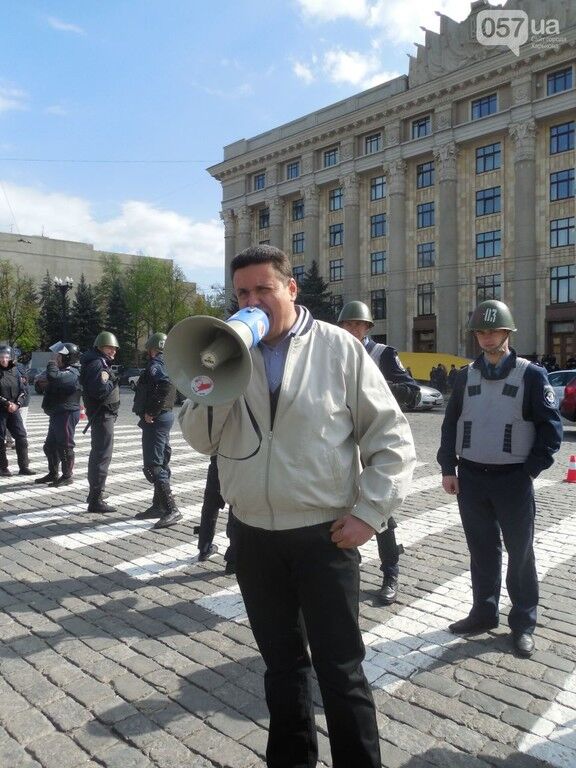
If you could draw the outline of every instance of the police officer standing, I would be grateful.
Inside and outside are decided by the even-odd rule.
[[[119,410],[120,396],[118,378],[110,367],[119,348],[118,342],[114,334],[104,331],[99,333],[94,342],[94,348],[84,353],[80,360],[81,364],[80,381],[82,388],[82,394],[91,433],[91,448],[88,464],[89,495],[87,499],[89,512],[104,513],[112,513],[117,510],[104,501],[103,494],[113,450],[114,425]]]
[[[8,429],[14,438],[20,475],[34,475],[37,473],[30,469],[29,465],[27,433],[22,420],[20,409],[28,394],[27,387],[15,362],[12,347],[6,345],[0,348],[0,477],[8,477],[12,475],[8,467],[6,448],[6,430]]]
[[[402,407],[410,409],[416,406],[420,400],[420,389],[412,377],[405,369],[400,361],[395,349],[391,346],[376,342],[367,335],[374,325],[371,312],[368,306],[360,301],[351,301],[342,308],[338,318],[338,325],[346,330],[362,343],[370,356],[378,366],[397,401]],[[376,534],[383,578],[383,582],[378,594],[379,601],[386,606],[395,602],[397,598],[399,567],[399,556],[403,551],[403,546],[397,545],[394,531],[397,525],[393,517],[388,520],[388,528]]]
[[[502,560],[502,538],[508,554],[506,583],[511,603],[508,619],[514,651],[521,657],[531,657],[535,647],[533,636],[536,623],[539,592],[533,545],[535,514],[533,479],[553,464],[553,455],[560,447],[562,436],[561,420],[555,406],[555,396],[544,369],[517,355],[509,345],[509,334],[517,329],[507,304],[489,299],[478,305],[470,319],[469,326],[483,352],[473,363],[457,372],[453,392],[446,409],[438,458],[441,467],[443,488],[448,493],[456,496],[470,554],[473,601],[469,616],[448,626],[451,632],[464,635],[483,632],[498,626]]]
[[[171,454],[170,433],[174,420],[173,408],[177,391],[167,375],[163,354],[166,338],[165,333],[154,333],[146,342],[145,347],[149,358],[146,367],[138,380],[132,409],[139,417],[139,425],[142,430],[143,469],[145,477],[155,487],[152,506],[136,515],[136,519],[150,519],[159,518],[153,527],[157,529],[174,526],[182,517],[171,490],[170,483],[171,472],[169,466]]]
[[[39,484],[48,483],[57,487],[73,483],[74,453],[75,444],[74,436],[80,415],[80,407],[81,391],[79,379],[80,375],[80,350],[76,344],[69,342],[57,342],[49,348],[55,355],[55,359],[48,362],[45,373],[36,378],[35,383],[36,391],[43,393],[42,409],[49,417],[49,426],[43,449],[48,461],[48,473],[34,481]],[[58,477],[58,468],[61,463],[62,474]]]

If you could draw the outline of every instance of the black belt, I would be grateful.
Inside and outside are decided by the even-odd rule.
[[[460,458],[457,465],[464,467],[472,471],[484,473],[488,473],[501,474],[514,472],[523,467],[523,463],[497,464],[487,464],[474,462],[466,459]]]

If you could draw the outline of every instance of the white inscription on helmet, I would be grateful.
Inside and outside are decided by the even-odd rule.
[[[497,316],[497,310],[494,308],[487,308],[485,311],[484,316],[484,320],[489,323],[493,323],[496,322]]]

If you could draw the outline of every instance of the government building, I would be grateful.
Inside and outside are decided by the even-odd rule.
[[[531,23],[528,41],[520,47],[518,56],[509,48],[481,46],[476,37],[476,16],[495,7],[482,0],[472,3],[469,18],[459,23],[441,15],[439,33],[426,31],[425,41],[410,58],[409,73],[254,137],[225,146],[223,161],[207,170],[221,183],[226,267],[236,253],[252,244],[271,243],[291,255],[296,280],[316,261],[332,292],[335,312],[348,300],[359,299],[370,305],[375,319],[374,335],[403,351],[432,351],[470,356],[475,352],[466,322],[476,303],[490,297],[504,300],[512,307],[518,331],[512,343],[520,354],[554,354],[560,363],[576,353],[576,280],[574,187],[576,99],[576,3],[571,0],[516,0],[499,7],[524,10]],[[556,35],[542,22],[555,19]]]

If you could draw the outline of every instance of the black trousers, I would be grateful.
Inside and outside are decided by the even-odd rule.
[[[90,428],[91,436],[91,449],[88,464],[88,479],[90,491],[97,493],[104,490],[113,451],[114,427],[117,415],[109,412],[99,413],[95,418]]]
[[[473,596],[472,614],[482,620],[498,619],[502,574],[502,539],[508,554],[506,585],[512,606],[508,618],[510,629],[516,633],[532,633],[536,625],[539,590],[533,545],[535,513],[535,504],[532,480],[520,464],[509,471],[495,472],[460,464],[458,471],[460,491],[458,497],[459,510],[469,550]]]
[[[236,574],[253,632],[266,666],[265,693],[270,716],[267,756],[268,768],[313,768],[317,763],[318,752],[311,684],[311,665],[315,669],[322,696],[332,752],[333,768],[381,768],[378,731],[373,698],[362,668],[365,651],[358,622],[359,600],[359,552],[355,549],[338,549],[330,540],[330,523],[285,531],[269,531],[245,525],[236,520]],[[310,646],[311,660],[306,644],[306,634]]]

